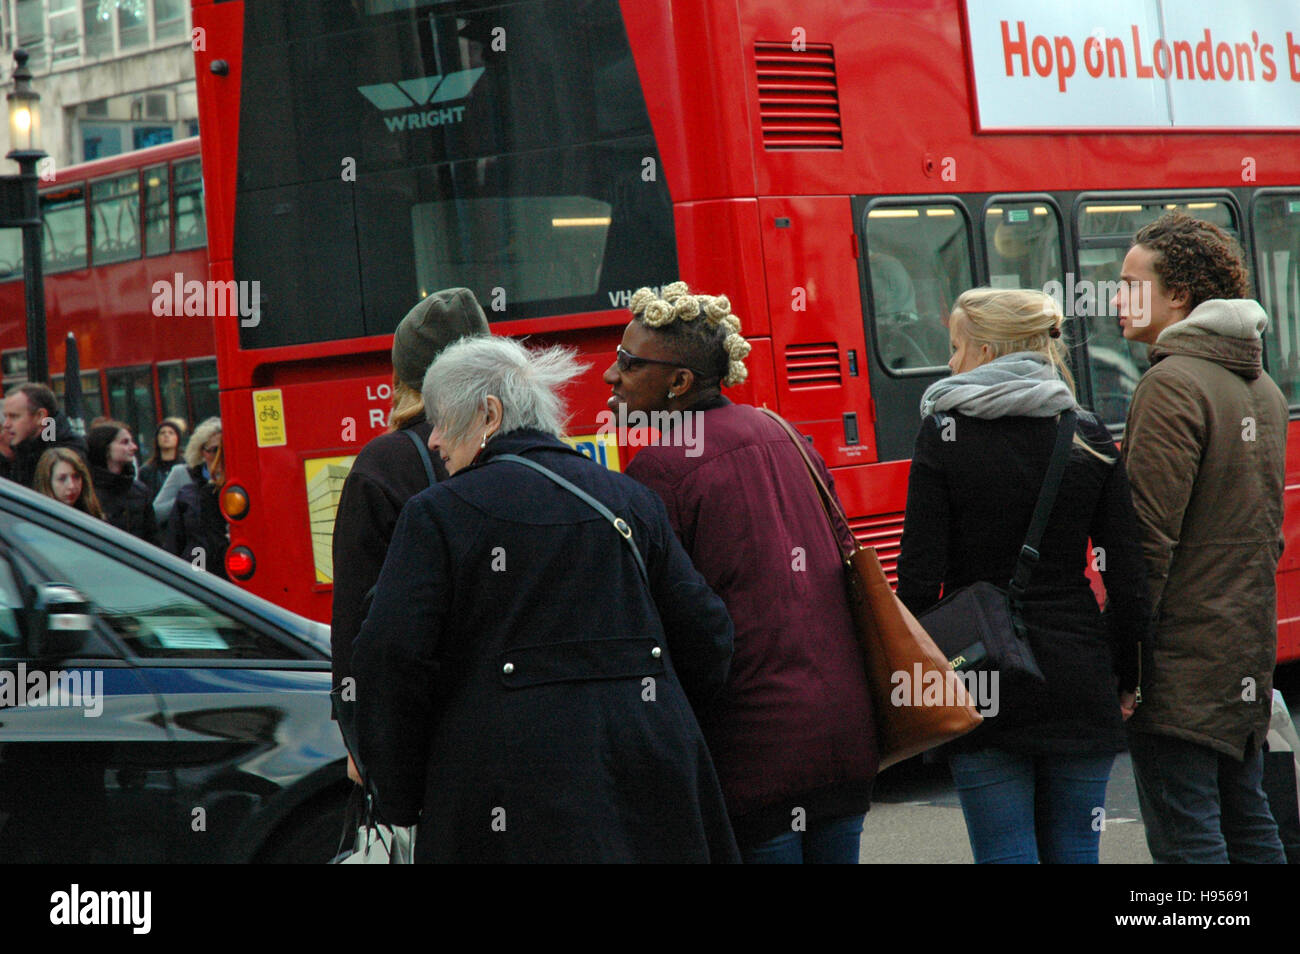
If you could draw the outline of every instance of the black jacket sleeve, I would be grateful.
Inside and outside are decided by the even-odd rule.
[[[1139,686],[1139,661],[1142,641],[1146,638],[1151,616],[1148,583],[1136,516],[1124,463],[1119,459],[1109,469],[1090,528],[1092,544],[1091,562],[1101,573],[1107,595],[1105,615],[1120,690],[1133,691]]]
[[[430,508],[422,501],[414,501],[401,512],[370,610],[353,645],[352,664],[356,682],[356,724],[359,761],[364,763],[380,817],[392,825],[415,825],[425,798],[425,770],[434,722],[439,651],[450,601],[450,562],[445,540]]]
[[[402,506],[368,476],[354,470],[345,481],[335,520],[332,547],[334,573],[331,630],[333,688],[338,689],[352,673],[351,659],[354,641],[361,629],[366,613],[366,596],[377,583]]]
[[[940,437],[936,418],[932,415],[924,420],[918,436],[911,464],[898,570],[897,596],[914,615],[919,615],[939,601],[948,566],[948,550],[951,531],[948,486],[938,449]]]

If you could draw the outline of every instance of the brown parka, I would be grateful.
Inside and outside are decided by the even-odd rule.
[[[1268,317],[1255,301],[1215,299],[1201,303],[1184,319],[1164,329],[1150,349],[1151,366],[1137,386],[1128,414],[1123,450],[1142,538],[1154,617],[1151,633],[1143,648],[1142,699],[1129,730],[1174,736],[1241,759],[1262,744],[1269,727],[1277,629],[1276,570],[1282,547],[1288,405],[1272,379],[1262,369],[1260,336]]]

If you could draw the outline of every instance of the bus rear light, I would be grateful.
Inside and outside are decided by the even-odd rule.
[[[228,520],[239,520],[245,517],[249,510],[250,502],[248,494],[242,486],[236,485],[230,485],[221,494],[221,509]]]
[[[255,571],[256,563],[254,555],[250,549],[241,545],[229,549],[225,557],[225,564],[227,572],[232,578],[243,581],[250,578]]]

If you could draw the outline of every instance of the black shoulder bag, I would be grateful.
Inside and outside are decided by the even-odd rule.
[[[1077,418],[1075,410],[1062,412],[1055,445],[1024,543],[1021,548],[1013,575],[1006,590],[982,580],[953,592],[917,618],[956,671],[998,671],[1001,691],[1014,699],[1046,684],[1027,639],[1027,630],[1022,617],[1023,601],[1040,556],[1039,547],[1053,507],[1071,449]]]

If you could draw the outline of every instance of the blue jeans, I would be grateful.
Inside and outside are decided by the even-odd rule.
[[[1098,863],[1100,831],[1107,783],[1114,756],[1019,755],[995,748],[951,754],[950,762],[976,863]]]
[[[865,815],[857,815],[807,822],[807,831],[790,831],[752,845],[740,844],[740,851],[745,864],[858,864],[860,854],[860,839]]]
[[[1286,863],[1285,853],[1262,786],[1263,758],[1258,750],[1241,762],[1205,746],[1164,735],[1129,732],[1129,743],[1148,846],[1156,863]]]

